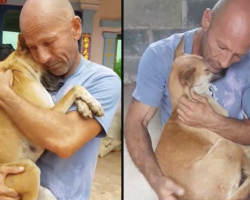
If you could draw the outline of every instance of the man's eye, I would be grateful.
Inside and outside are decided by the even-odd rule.
[[[32,46],[28,48],[31,50],[36,50],[37,48],[38,47]]]
[[[241,59],[245,56],[242,55],[237,55],[238,58]]]
[[[218,47],[222,50],[225,50],[227,48],[220,46]]]
[[[49,42],[45,42],[43,45],[46,47],[47,47],[51,44]]]
[[[48,47],[53,45],[54,43],[54,41],[50,41],[52,42],[45,42],[43,43],[44,47]]]

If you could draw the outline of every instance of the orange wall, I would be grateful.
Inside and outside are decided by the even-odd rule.
[[[91,49],[91,58],[90,56],[91,61],[101,64],[103,59],[104,42],[102,32],[103,34],[103,29],[99,27],[99,24],[100,20],[121,20],[121,0],[101,0],[101,4],[98,11],[95,13],[94,18],[93,27]],[[105,31],[116,32],[121,32],[121,28],[117,29],[112,28],[110,29],[104,28]]]

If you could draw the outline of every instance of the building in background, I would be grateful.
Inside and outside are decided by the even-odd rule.
[[[82,37],[79,43],[79,50],[85,58],[108,67],[115,70],[116,63],[121,57],[121,0],[70,0],[71,3],[75,11],[75,14],[79,16],[82,20]],[[20,32],[19,23],[19,17],[21,9],[26,0],[0,0],[0,44],[11,44],[15,49],[17,45],[17,36]]]
[[[124,76],[123,80],[125,84],[131,84],[136,82],[137,71],[139,62],[144,52],[149,45],[159,40],[166,38],[175,33],[181,33],[194,28],[200,27],[203,13],[206,8],[212,9],[215,4],[218,0],[156,0],[152,1],[146,0],[124,0],[124,30],[123,28],[124,51],[123,58],[124,64],[123,68]]]

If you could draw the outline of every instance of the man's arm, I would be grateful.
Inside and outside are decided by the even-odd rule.
[[[148,181],[151,186],[157,194],[160,200],[175,199],[173,195],[181,195],[185,192],[181,187],[177,185],[171,180],[166,177],[164,177],[157,162],[153,149],[151,139],[147,127],[149,122],[155,114],[157,109],[153,107],[144,104],[140,102],[135,99],[133,99],[128,111],[126,118],[125,125],[125,139],[128,150],[131,157],[133,161]]]
[[[133,98],[132,102],[130,106],[126,117],[125,126],[125,134],[126,144],[129,152],[133,161],[139,169],[145,176],[149,180],[151,175],[162,176],[162,173],[156,160],[154,153],[150,136],[147,127],[149,122],[153,117],[158,109],[146,105],[140,102]]]
[[[32,104],[25,100],[19,96],[7,86],[2,86],[0,96],[0,106],[7,112],[22,131],[30,140],[46,149],[47,149],[55,153],[62,158],[66,158],[70,156],[91,139],[97,135],[102,130],[102,126],[95,119],[91,119],[85,120],[79,115],[77,111],[73,111],[66,114],[60,113],[39,107]]]
[[[183,95],[180,99],[177,111],[179,115],[179,119],[184,123],[191,126],[199,128],[206,128],[210,130],[215,132],[223,137],[233,141],[237,143],[244,144],[250,144],[250,120],[240,120],[222,116],[216,113],[205,98],[195,94],[193,91],[190,91],[192,96],[197,102],[193,102],[184,97]]]

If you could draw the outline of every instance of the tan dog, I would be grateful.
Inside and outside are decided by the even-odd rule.
[[[225,139],[213,132],[206,129],[196,128],[190,127],[180,122],[177,115],[177,103],[179,98],[183,95],[187,95],[192,100],[189,92],[192,87],[197,94],[207,94],[209,82],[213,79],[217,79],[216,75],[210,73],[200,56],[183,54],[183,48],[184,40],[182,39],[175,52],[175,59],[172,66],[172,70],[170,75],[168,84],[171,97],[172,106],[173,110],[172,115],[167,122],[162,133],[160,140],[155,152],[157,160],[164,175],[170,177],[177,183],[184,187],[186,194],[178,199],[183,200],[236,200],[245,199],[250,192],[250,166],[248,158],[240,146],[229,140]],[[207,97],[215,111],[226,116],[227,112],[222,108],[211,98]]]
[[[98,116],[103,116],[103,110],[100,104],[81,86],[77,86],[73,88],[54,106],[53,102],[50,95],[44,88],[40,81],[40,78],[51,89],[58,86],[59,81],[54,76],[43,70],[42,66],[36,63],[33,59],[26,45],[22,35],[18,35],[18,41],[19,39],[17,50],[10,55],[7,59],[0,63],[0,70],[6,71],[12,78],[11,87],[17,94],[33,104],[59,112],[66,113],[73,103],[75,102],[78,108],[78,112],[84,117],[92,117],[92,113]],[[1,107],[0,108],[0,165],[12,165],[25,167],[25,172],[18,175],[8,175],[5,182],[8,187],[12,188],[22,195],[22,200],[37,200],[39,193],[39,200],[46,200],[55,199],[48,190],[40,187],[40,169],[34,164],[41,155],[43,153],[44,149],[28,140],[22,133]]]

